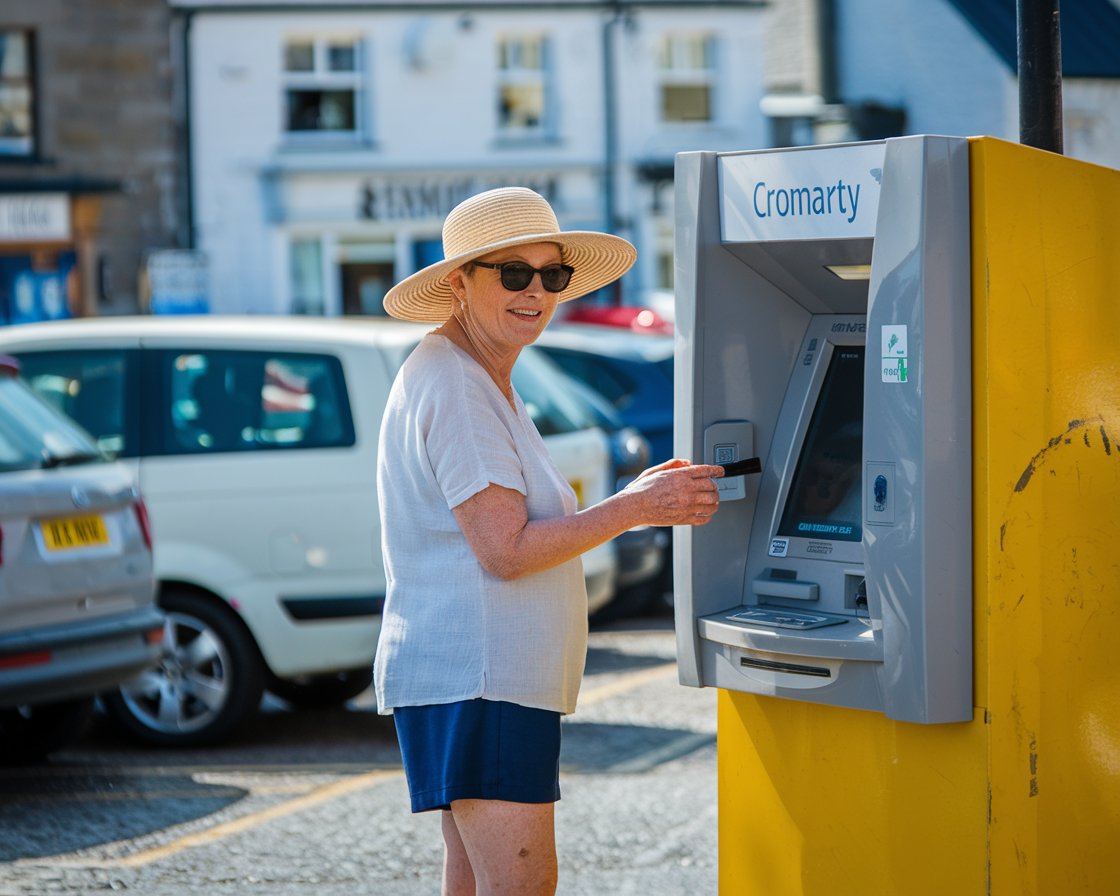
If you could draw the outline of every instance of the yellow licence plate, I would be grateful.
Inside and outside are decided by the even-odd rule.
[[[62,518],[39,522],[46,548],[51,551],[57,551],[109,544],[109,537],[102,517],[98,515],[86,515],[88,516]]]

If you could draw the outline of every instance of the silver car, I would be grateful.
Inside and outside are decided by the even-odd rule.
[[[64,745],[79,733],[96,695],[159,662],[164,620],[155,603],[151,538],[145,509],[135,487],[132,472],[122,464],[107,460],[87,434],[31,391],[19,378],[16,361],[0,356],[0,764],[31,762]]]

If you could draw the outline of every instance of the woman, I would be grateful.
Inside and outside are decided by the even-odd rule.
[[[414,813],[440,808],[445,845],[444,894],[554,894],[557,874],[553,811],[559,792],[560,715],[573,712],[587,652],[587,604],[580,554],[636,525],[703,525],[719,507],[714,478],[723,469],[676,460],[654,467],[618,494],[577,513],[575,494],[556,468],[510,381],[520,351],[537,338],[560,302],[582,296],[619,278],[633,263],[636,252],[626,240],[599,232],[561,232],[547,200],[525,188],[501,188],[470,197],[449,213],[442,232],[445,260],[413,274],[387,293],[384,307],[395,317],[441,324],[409,355],[394,384],[381,430],[377,476],[388,594],[374,670],[380,712],[394,714]]]

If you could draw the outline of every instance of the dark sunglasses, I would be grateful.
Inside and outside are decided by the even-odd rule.
[[[475,265],[486,268],[499,270],[502,286],[509,291],[521,291],[528,287],[535,274],[540,274],[542,287],[548,292],[557,293],[563,291],[569,283],[575,268],[564,264],[554,264],[539,268],[535,268],[524,262],[516,261],[501,263],[490,263],[474,260]]]

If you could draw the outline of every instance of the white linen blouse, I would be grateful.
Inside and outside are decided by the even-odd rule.
[[[375,689],[380,713],[388,714],[397,706],[430,705],[484,697],[568,714],[574,710],[585,661],[587,642],[587,596],[580,558],[512,581],[501,581],[484,571],[451,510],[493,483],[525,494],[529,520],[573,514],[577,508],[575,494],[556,466],[518,395],[513,408],[483,368],[448,338],[429,333],[403,364],[392,387],[380,433],[377,480],[387,592],[375,663]]]

